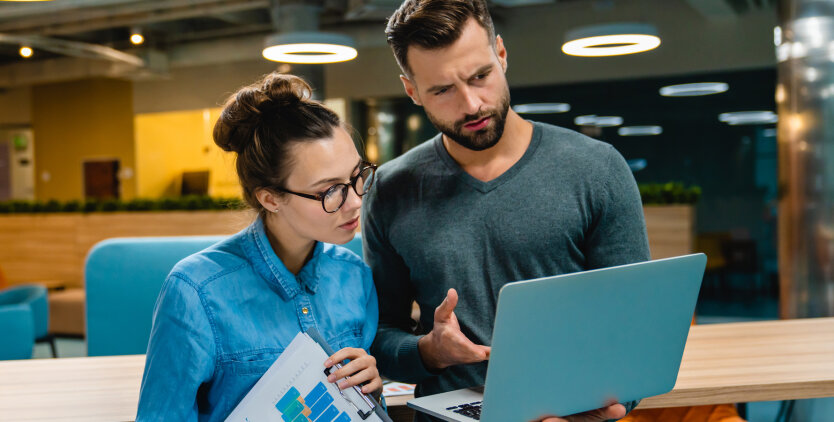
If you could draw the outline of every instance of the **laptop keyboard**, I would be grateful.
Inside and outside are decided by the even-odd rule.
[[[468,417],[476,420],[480,420],[482,401],[475,401],[477,402],[467,403],[463,404],[446,408],[448,410]]]

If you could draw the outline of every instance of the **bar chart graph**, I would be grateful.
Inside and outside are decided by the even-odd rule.
[[[333,404],[334,400],[333,396],[328,392],[324,383],[319,382],[306,395],[302,396],[300,391],[294,386],[289,388],[288,390],[275,405],[276,408],[285,422],[350,422],[352,418],[345,412],[340,412],[338,408]]]

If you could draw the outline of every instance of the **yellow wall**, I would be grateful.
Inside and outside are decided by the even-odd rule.
[[[209,195],[217,197],[241,196],[240,187],[234,167],[234,154],[224,152],[212,141],[212,131],[220,112],[219,108],[157,113],[139,114],[135,116],[136,159],[137,192],[140,197],[158,197],[179,195],[182,171],[192,171],[209,170]]]
[[[121,198],[130,199],[136,195],[135,180],[132,176],[134,167],[133,110],[132,82],[108,79],[89,79],[85,80],[34,86],[32,93],[32,127],[37,141],[35,145],[35,159],[36,197],[43,200],[52,199],[66,200],[83,198],[83,161],[88,160],[118,159],[122,170],[121,189]],[[47,181],[43,176],[46,172],[49,176]]]

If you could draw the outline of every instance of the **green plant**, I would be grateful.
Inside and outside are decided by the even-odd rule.
[[[701,196],[701,187],[692,185],[688,187],[679,182],[669,182],[667,183],[647,183],[638,185],[642,201],[644,205],[679,204],[695,204]]]
[[[199,210],[233,210],[246,208],[245,202],[238,198],[214,198],[207,196],[186,196],[155,199],[139,198],[127,201],[115,199],[99,200],[92,199],[84,201],[74,200],[64,201],[50,200],[45,202],[39,201],[24,201],[20,200],[0,201],[0,214],[21,213],[62,213],[85,212],[148,211]]]

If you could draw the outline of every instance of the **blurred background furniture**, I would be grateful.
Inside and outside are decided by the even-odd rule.
[[[50,332],[53,336],[71,338],[83,338],[85,329],[84,313],[85,297],[84,290],[80,288],[62,288],[50,292],[48,297],[49,303],[49,322]]]
[[[152,323],[153,308],[162,285],[169,272],[178,261],[215,243],[226,238],[226,236],[182,236],[178,237],[116,238],[103,241],[94,246],[87,258],[85,268],[86,312],[86,335],[88,356],[142,354],[146,352]]]
[[[49,318],[49,309],[47,297],[47,290],[44,286],[35,284],[28,284],[24,285],[19,285],[0,290],[0,305],[23,305],[28,307],[33,329],[34,341],[37,343],[49,343],[51,347],[52,357],[58,357],[53,336],[49,332],[48,328]]]
[[[31,358],[34,345],[34,321],[32,315],[31,309],[28,305],[20,303],[11,303],[7,304],[0,304],[0,332],[2,332],[2,341],[0,341],[0,360],[6,360],[27,359]]]

